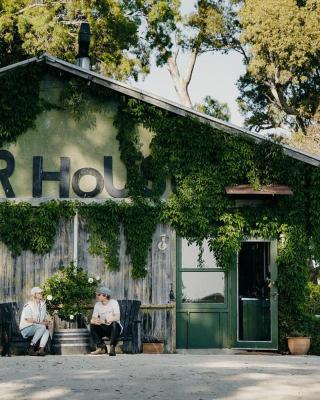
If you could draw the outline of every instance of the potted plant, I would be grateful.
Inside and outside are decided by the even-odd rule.
[[[143,339],[143,353],[148,354],[160,354],[164,353],[164,341],[159,336],[151,335],[145,335]]]
[[[100,281],[99,277],[91,278],[83,268],[77,267],[72,263],[68,265],[60,268],[59,271],[46,280],[43,285],[44,293],[44,298],[47,304],[47,309],[54,319],[54,328],[52,348],[53,353],[58,354],[84,354],[88,352],[90,348],[89,333],[87,326],[87,314],[95,298],[96,289]]]
[[[307,354],[310,348],[311,342],[311,337],[306,335],[304,332],[298,331],[294,331],[290,333],[290,334],[287,338],[288,342],[288,346],[289,350],[292,355],[303,355]]]
[[[95,298],[96,289],[100,281],[99,277],[94,278],[89,276],[83,268],[75,266],[73,262],[68,265],[61,267],[58,272],[54,274],[44,282],[43,287],[44,292],[43,292],[47,305],[47,310],[51,315],[55,313],[62,319],[66,321],[72,321],[79,316],[84,316],[89,305],[91,305]]]

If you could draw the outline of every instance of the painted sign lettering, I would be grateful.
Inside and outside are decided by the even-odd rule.
[[[13,174],[15,166],[15,161],[13,156],[9,151],[5,150],[0,150],[0,160],[4,160],[6,163],[6,167],[2,169],[0,169],[0,177],[1,183],[7,198],[14,198],[15,194],[9,180],[9,177]]]
[[[97,169],[88,167],[78,169],[71,178],[71,157],[60,157],[60,169],[57,171],[46,171],[43,167],[44,161],[42,156],[33,156],[32,171],[32,197],[37,198],[43,197],[43,182],[48,181],[53,181],[58,183],[59,187],[59,198],[70,198],[70,183],[74,193],[81,198],[93,198],[99,195],[105,189],[110,196],[114,198],[124,198],[128,197],[126,189],[118,189],[114,187],[113,178],[113,173],[112,156],[104,156],[103,163],[103,176]],[[16,196],[13,188],[10,182],[10,178],[13,174],[15,169],[15,160],[13,155],[7,150],[0,150],[0,159],[6,163],[5,167],[0,170],[0,181],[7,198],[15,198]],[[90,176],[94,178],[95,185],[93,189],[89,191],[81,190],[80,183],[81,179],[86,176]],[[146,187],[145,193],[150,196],[151,190]],[[166,186],[163,181],[162,190],[164,193]]]

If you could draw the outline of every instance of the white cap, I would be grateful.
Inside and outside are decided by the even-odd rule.
[[[39,287],[33,287],[30,292],[32,294],[30,295],[35,295],[37,293],[42,293],[43,291],[44,290]]]

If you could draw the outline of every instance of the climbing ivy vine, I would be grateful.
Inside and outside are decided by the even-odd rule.
[[[60,219],[69,220],[75,213],[74,205],[72,202],[52,200],[34,207],[28,202],[14,203],[7,201],[0,203],[0,241],[4,242],[15,257],[19,255],[25,250],[30,250],[35,253],[44,254],[51,250],[54,242],[57,227]]]
[[[146,200],[140,199],[132,203],[122,203],[122,222],[127,243],[127,252],[130,256],[133,265],[132,276],[136,279],[145,277],[147,273],[146,266],[148,252],[152,242],[152,236],[155,230],[156,226],[160,219],[160,213],[161,207],[156,205],[149,204]]]
[[[85,117],[88,121],[90,110],[85,108],[88,100],[92,95],[102,103],[111,99],[119,106],[115,122],[117,129],[121,158],[127,169],[127,188],[130,202],[117,202],[108,201],[103,204],[90,204],[49,202],[36,209],[25,203],[13,205],[7,202],[0,204],[0,239],[16,254],[27,249],[41,253],[49,251],[52,246],[56,225],[60,217],[71,217],[76,209],[88,225],[90,236],[90,252],[102,256],[111,270],[119,270],[119,231],[122,224],[132,265],[133,278],[143,278],[146,274],[146,261],[156,223],[163,222],[170,225],[179,235],[199,244],[206,238],[221,267],[230,268],[234,255],[240,248],[242,240],[247,237],[260,237],[266,239],[283,237],[278,256],[278,273],[279,305],[282,341],[294,324],[305,324],[304,305],[308,291],[308,283],[311,258],[320,263],[320,174],[319,169],[285,156],[280,146],[268,141],[258,144],[246,138],[232,136],[190,117],[183,117],[94,85],[83,85],[80,80],[64,76],[66,85],[62,105],[63,109],[70,109],[77,119],[84,113],[76,111],[86,110]],[[3,96],[0,101],[0,143],[13,141],[28,128],[32,126],[42,106],[39,97],[39,81],[37,76],[36,84],[26,87],[19,100],[33,103],[28,111],[13,111],[14,97]],[[224,187],[236,184],[250,184],[255,188],[270,184],[283,184],[292,187],[294,195],[275,199],[262,206],[247,206],[237,207],[235,201],[226,196]],[[151,153],[147,159],[143,158],[139,136],[139,124],[153,133],[150,149]],[[171,179],[173,190],[166,202],[161,201],[161,189],[164,181]],[[0,79],[1,90],[10,91],[5,80]],[[5,115],[8,106],[10,118]],[[14,92],[18,90],[13,80]],[[76,90],[81,86],[81,96]]]
[[[90,234],[90,239],[89,250],[91,254],[99,255],[102,256],[106,264],[111,271],[118,271],[120,266],[119,261],[120,235],[120,212],[118,204],[110,200],[102,204],[95,203],[89,204],[84,204],[79,207],[79,215],[87,222]]]
[[[0,76],[0,146],[2,147],[4,144],[14,142],[18,136],[30,128],[34,127],[36,118],[47,106],[45,102],[41,100],[39,95],[40,87],[41,67],[37,66],[27,66],[27,67],[12,71]]]

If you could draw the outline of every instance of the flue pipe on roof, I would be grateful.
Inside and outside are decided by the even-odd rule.
[[[91,34],[90,30],[90,26],[88,22],[82,22],[80,28],[78,36],[78,43],[79,47],[78,54],[76,57],[76,65],[77,65],[84,69],[90,70],[90,59],[89,54],[90,40]]]

